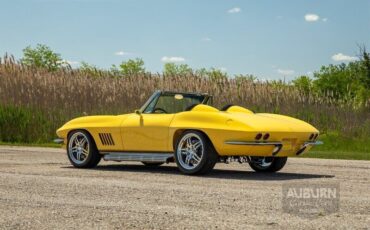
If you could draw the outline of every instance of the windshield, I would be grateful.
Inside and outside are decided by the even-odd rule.
[[[165,113],[169,114],[176,113],[184,111],[191,106],[196,104],[200,104],[204,102],[205,100],[205,96],[203,95],[190,94],[174,93],[161,93],[156,95],[158,96],[151,99],[153,100],[146,106],[146,107],[143,112],[144,113]]]

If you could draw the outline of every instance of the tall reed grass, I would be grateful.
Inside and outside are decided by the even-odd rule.
[[[318,127],[323,132],[337,132],[347,136],[364,137],[370,136],[370,106],[366,105],[360,108],[355,108],[351,102],[342,103],[325,97],[304,94],[292,86],[279,86],[267,82],[253,81],[246,79],[210,79],[194,75],[180,76],[165,76],[157,74],[146,74],[124,77],[118,77],[109,72],[101,72],[99,77],[91,77],[88,73],[77,70],[66,68],[53,72],[25,66],[19,63],[10,56],[6,56],[0,60],[0,141],[43,142],[50,141],[55,135],[55,130],[65,122],[72,118],[83,115],[104,114],[119,114],[131,112],[140,107],[151,94],[157,89],[166,90],[199,92],[206,92],[214,96],[212,104],[216,107],[221,107],[226,104],[235,104],[247,107],[257,112],[270,112],[290,115],[307,121]],[[27,132],[27,135],[20,137],[16,132]],[[8,134],[13,132],[11,139]],[[17,108],[22,111],[15,112]]]

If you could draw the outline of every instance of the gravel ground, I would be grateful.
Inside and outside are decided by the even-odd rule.
[[[278,174],[260,174],[252,172],[247,164],[218,164],[213,172],[205,176],[186,176],[179,173],[173,163],[156,168],[148,168],[138,163],[124,163],[101,162],[96,169],[76,169],[71,167],[63,150],[50,148],[16,147],[0,146],[0,229],[75,229],[130,229],[134,228],[147,229],[262,229],[370,229],[370,161],[329,160],[315,159],[289,159],[285,168]],[[292,182],[309,183],[340,183],[340,211],[329,215],[319,215],[310,219],[300,217],[282,210],[282,184]]]

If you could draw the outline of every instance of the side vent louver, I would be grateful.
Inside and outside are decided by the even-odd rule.
[[[111,134],[109,133],[99,133],[99,136],[102,144],[105,145],[114,145],[114,141]]]

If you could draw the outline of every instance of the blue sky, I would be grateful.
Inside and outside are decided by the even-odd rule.
[[[185,63],[194,68],[207,67],[221,68],[231,74],[253,74],[262,79],[292,78],[297,75],[308,74],[327,64],[345,62],[355,59],[358,52],[357,44],[365,44],[370,50],[370,1],[314,0],[288,0],[284,1],[270,0],[257,0],[253,1],[241,0],[184,0],[180,1],[170,0],[16,0],[0,0],[0,54],[7,52],[20,58],[24,47],[39,43],[46,44],[76,66],[83,61],[105,68],[129,59],[139,57],[143,58],[147,69],[154,72],[161,72],[164,62]]]

